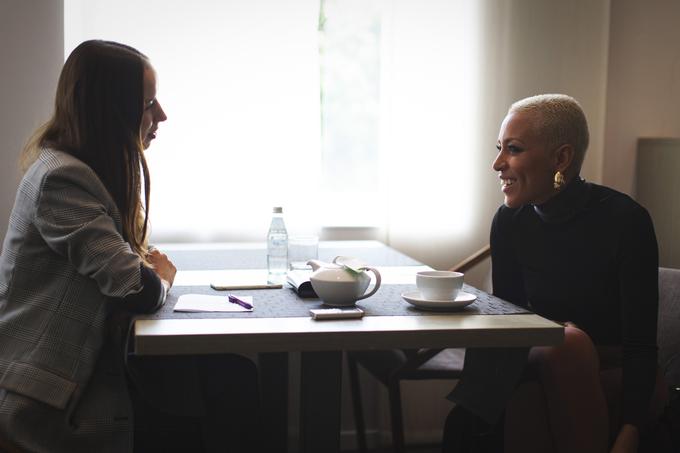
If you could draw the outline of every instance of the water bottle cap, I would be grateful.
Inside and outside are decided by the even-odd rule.
[[[283,211],[282,207],[274,207],[272,211],[273,213],[277,214],[281,214]]]

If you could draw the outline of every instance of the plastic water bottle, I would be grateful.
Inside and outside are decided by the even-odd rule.
[[[273,207],[273,215],[267,237],[267,253],[268,281],[271,283],[283,283],[286,277],[287,269],[288,237],[287,231],[283,219],[283,212],[281,207]]]

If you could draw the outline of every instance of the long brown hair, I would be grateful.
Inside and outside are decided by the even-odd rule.
[[[143,87],[144,69],[151,67],[148,58],[134,48],[114,42],[98,40],[91,40],[82,43],[74,49],[64,64],[57,86],[54,114],[48,122],[36,131],[22,152],[20,163],[24,171],[36,160],[42,148],[50,148],[69,153],[85,163],[93,169],[105,186],[115,202],[122,217],[123,237],[144,260],[147,253],[147,238],[150,185],[148,168],[144,156],[140,127],[143,111]],[[144,189],[144,205],[141,201],[142,185]]]

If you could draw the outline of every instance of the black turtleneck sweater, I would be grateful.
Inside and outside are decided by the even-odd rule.
[[[648,412],[649,402],[654,388],[657,361],[658,249],[651,219],[646,210],[625,194],[576,178],[562,191],[542,206],[526,205],[515,210],[501,205],[494,218],[491,231],[493,291],[495,295],[555,321],[571,321],[587,333],[596,345],[622,346],[623,388],[623,422],[639,426]]]

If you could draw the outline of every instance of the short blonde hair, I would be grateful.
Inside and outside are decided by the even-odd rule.
[[[538,129],[538,133],[545,138],[550,147],[556,148],[565,144],[573,145],[575,152],[575,158],[574,165],[577,170],[581,168],[589,142],[589,134],[587,121],[584,113],[579,103],[570,96],[562,94],[542,94],[520,100],[512,104],[507,114],[520,112],[532,114],[536,122],[535,124]]]

